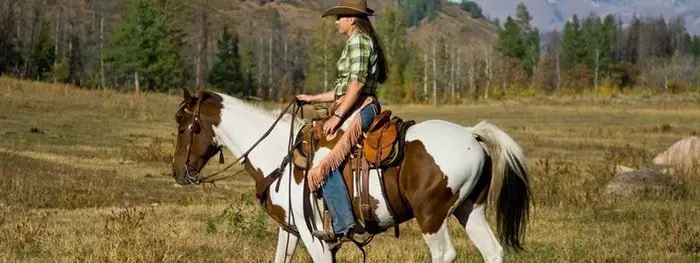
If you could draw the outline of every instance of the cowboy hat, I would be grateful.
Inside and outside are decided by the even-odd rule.
[[[335,15],[341,15],[360,16],[362,15],[371,16],[374,14],[374,10],[367,8],[367,4],[366,0],[339,0],[337,5],[326,10],[322,15],[322,17],[330,16]]]

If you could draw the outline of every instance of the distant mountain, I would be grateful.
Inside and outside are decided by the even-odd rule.
[[[554,30],[562,30],[564,24],[575,14],[582,18],[592,13],[596,13],[600,18],[612,13],[627,22],[635,15],[639,17],[649,16],[654,17],[662,16],[668,20],[673,17],[680,16],[684,19],[688,33],[700,35],[700,0],[473,0],[482,6],[485,15],[494,18],[499,18],[502,22],[509,15],[514,16],[516,5],[521,1],[525,3],[533,18],[533,24],[543,32]],[[461,2],[461,0],[448,0],[454,2]]]
[[[243,1],[239,4],[231,5],[231,0],[208,0],[209,5],[220,13],[232,19],[246,30],[255,27],[250,25],[263,25],[270,22],[266,20],[271,10],[275,10],[279,12],[282,23],[294,29],[300,29],[308,33],[317,22],[321,19],[320,15],[326,9],[337,4],[337,0],[297,0],[275,1],[266,0],[252,1]],[[456,46],[466,44],[472,45],[481,44],[490,44],[497,39],[497,28],[491,23],[482,19],[472,19],[470,14],[463,10],[456,4],[445,3],[438,12],[437,17],[431,21],[425,20],[418,26],[406,29],[408,33],[408,40],[425,44],[429,40],[444,37],[450,46]],[[377,11],[377,20],[381,15],[382,4],[387,4],[386,0],[368,0],[368,7]],[[255,34],[266,35],[265,26],[260,27]],[[212,2],[219,3],[220,7],[214,7]],[[338,34],[338,38],[344,38]]]

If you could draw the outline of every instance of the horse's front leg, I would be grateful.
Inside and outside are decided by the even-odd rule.
[[[295,252],[298,242],[298,237],[280,228],[278,232],[278,238],[276,251],[275,258],[274,262],[279,263],[287,263],[291,262]]]
[[[309,255],[314,263],[328,263],[335,262],[334,255],[327,243],[320,241],[311,235],[309,231],[300,230],[301,239]]]

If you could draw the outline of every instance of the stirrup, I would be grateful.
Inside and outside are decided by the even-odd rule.
[[[340,243],[341,242],[346,242],[351,241],[357,243],[361,243],[363,242],[358,242],[358,240],[363,240],[365,241],[371,238],[373,235],[368,232],[364,226],[363,226],[358,222],[356,222],[345,234],[345,235],[338,237]]]
[[[353,225],[354,226],[350,228],[350,232],[351,232],[355,234],[363,234],[368,232],[366,228],[361,224],[358,222],[357,222]]]
[[[344,238],[357,243],[358,243],[359,240],[361,244],[363,240],[364,241],[371,239],[374,235],[369,233],[366,229],[365,227],[358,223],[356,223],[348,232],[346,236]]]
[[[350,232],[348,235],[342,238],[345,241],[351,241],[357,245],[361,247],[362,247],[368,244],[372,241],[375,235],[376,234],[371,234],[367,232],[363,233],[358,233]]]

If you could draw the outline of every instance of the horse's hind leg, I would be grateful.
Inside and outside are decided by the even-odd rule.
[[[453,261],[456,256],[456,252],[452,243],[450,239],[448,228],[448,221],[449,220],[445,219],[442,225],[437,232],[433,233],[423,233],[423,236],[430,250],[433,263],[442,263],[444,262],[449,263]]]
[[[278,232],[278,236],[277,247],[274,262],[279,263],[287,263],[291,262],[295,252],[298,242],[298,237],[294,235],[287,232],[280,228]]]
[[[473,200],[464,200],[455,210],[453,214],[464,228],[470,239],[480,252],[483,257],[485,262],[490,263],[498,263],[503,262],[503,250],[496,237],[492,231],[486,219],[486,203],[475,204]]]

